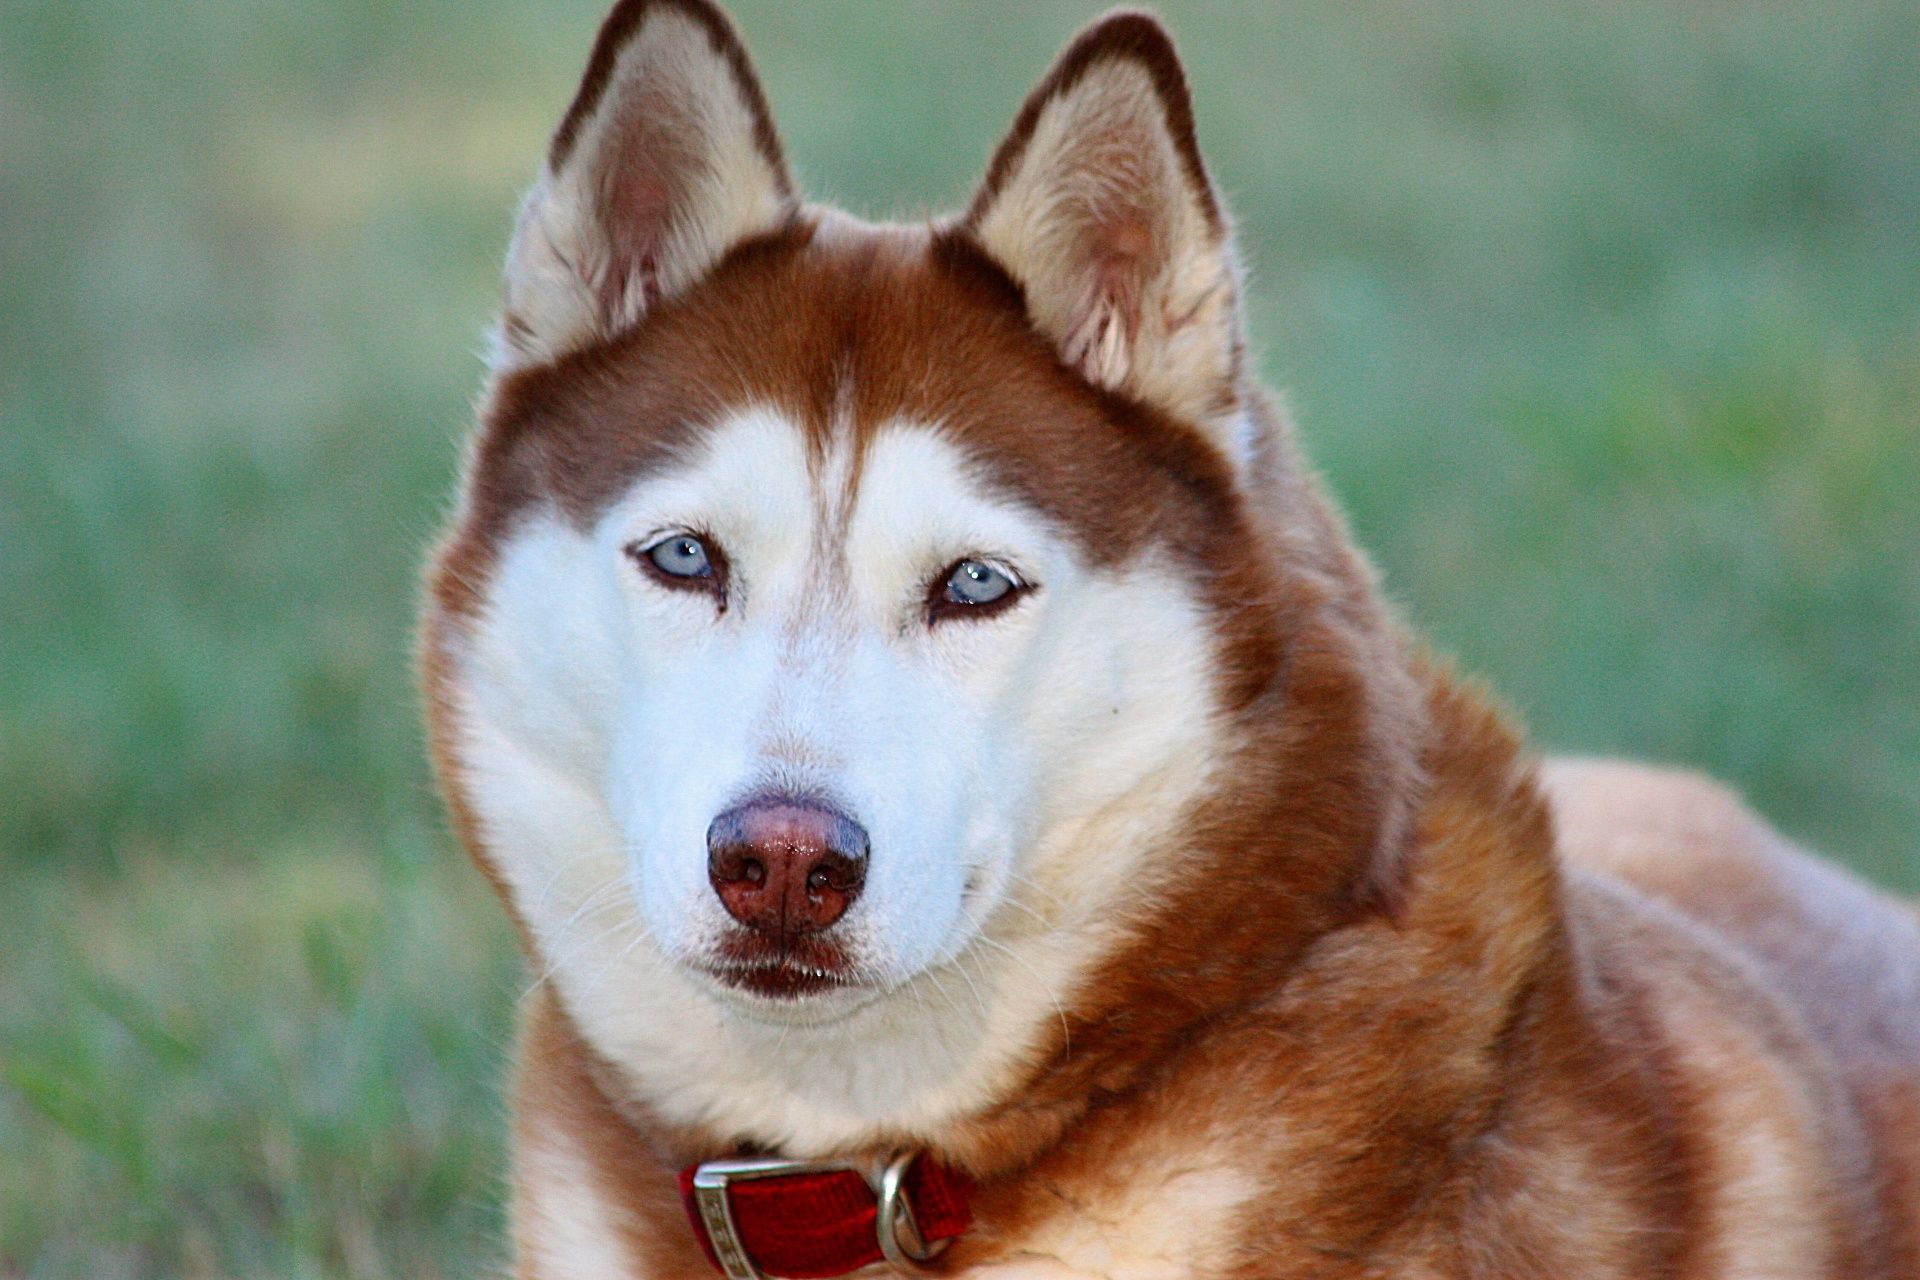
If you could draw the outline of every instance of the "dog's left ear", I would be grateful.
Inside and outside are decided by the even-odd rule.
[[[1186,80],[1170,37],[1153,17],[1122,11],[1100,20],[1077,37],[1026,101],[961,224],[1023,288],[1031,320],[1069,366],[1092,382],[1200,425],[1240,465],[1248,447],[1237,424],[1239,367],[1243,346],[1238,307],[1238,272],[1228,224],[1198,152]]]

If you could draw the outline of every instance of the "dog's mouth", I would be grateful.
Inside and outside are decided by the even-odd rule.
[[[725,986],[760,998],[779,1001],[796,1001],[857,985],[849,973],[788,962],[775,962],[770,964],[717,966],[708,970],[710,975]]]
[[[843,990],[868,986],[842,948],[834,943],[802,938],[778,947],[752,935],[730,938],[721,943],[714,961],[701,967],[710,978],[730,989],[765,1000],[784,1002],[797,1002]]]

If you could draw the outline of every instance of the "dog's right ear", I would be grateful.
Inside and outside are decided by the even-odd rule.
[[[507,369],[551,360],[631,327],[646,311],[692,285],[736,243],[783,226],[796,208],[793,187],[763,95],[744,48],[726,17],[707,0],[620,0],[604,22],[576,97],[553,137],[544,170],[522,206],[508,259],[496,368]]]
[[[1171,38],[1157,20],[1144,12],[1118,11],[1098,20],[1075,38],[1025,103],[960,225],[1021,286],[1033,327],[1051,343],[1062,362],[1094,385],[1123,394],[1193,423],[1236,464],[1246,465],[1255,446],[1241,405],[1243,351],[1237,266],[1228,222],[1199,153],[1186,78]]]

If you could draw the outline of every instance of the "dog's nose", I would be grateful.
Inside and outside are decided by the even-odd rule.
[[[839,919],[862,891],[867,862],[869,835],[859,823],[826,805],[797,799],[777,798],[752,801],[721,814],[709,825],[709,879],[729,914],[754,930],[785,936],[823,930]]]

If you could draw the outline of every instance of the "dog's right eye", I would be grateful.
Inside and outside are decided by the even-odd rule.
[[[718,547],[702,537],[689,532],[676,532],[647,544],[637,542],[625,548],[628,556],[659,583],[674,589],[699,591],[713,595],[724,611],[726,596],[726,560]]]
[[[671,576],[683,578],[702,578],[711,576],[713,572],[711,559],[703,542],[692,535],[674,535],[655,544],[644,553],[655,568]]]

